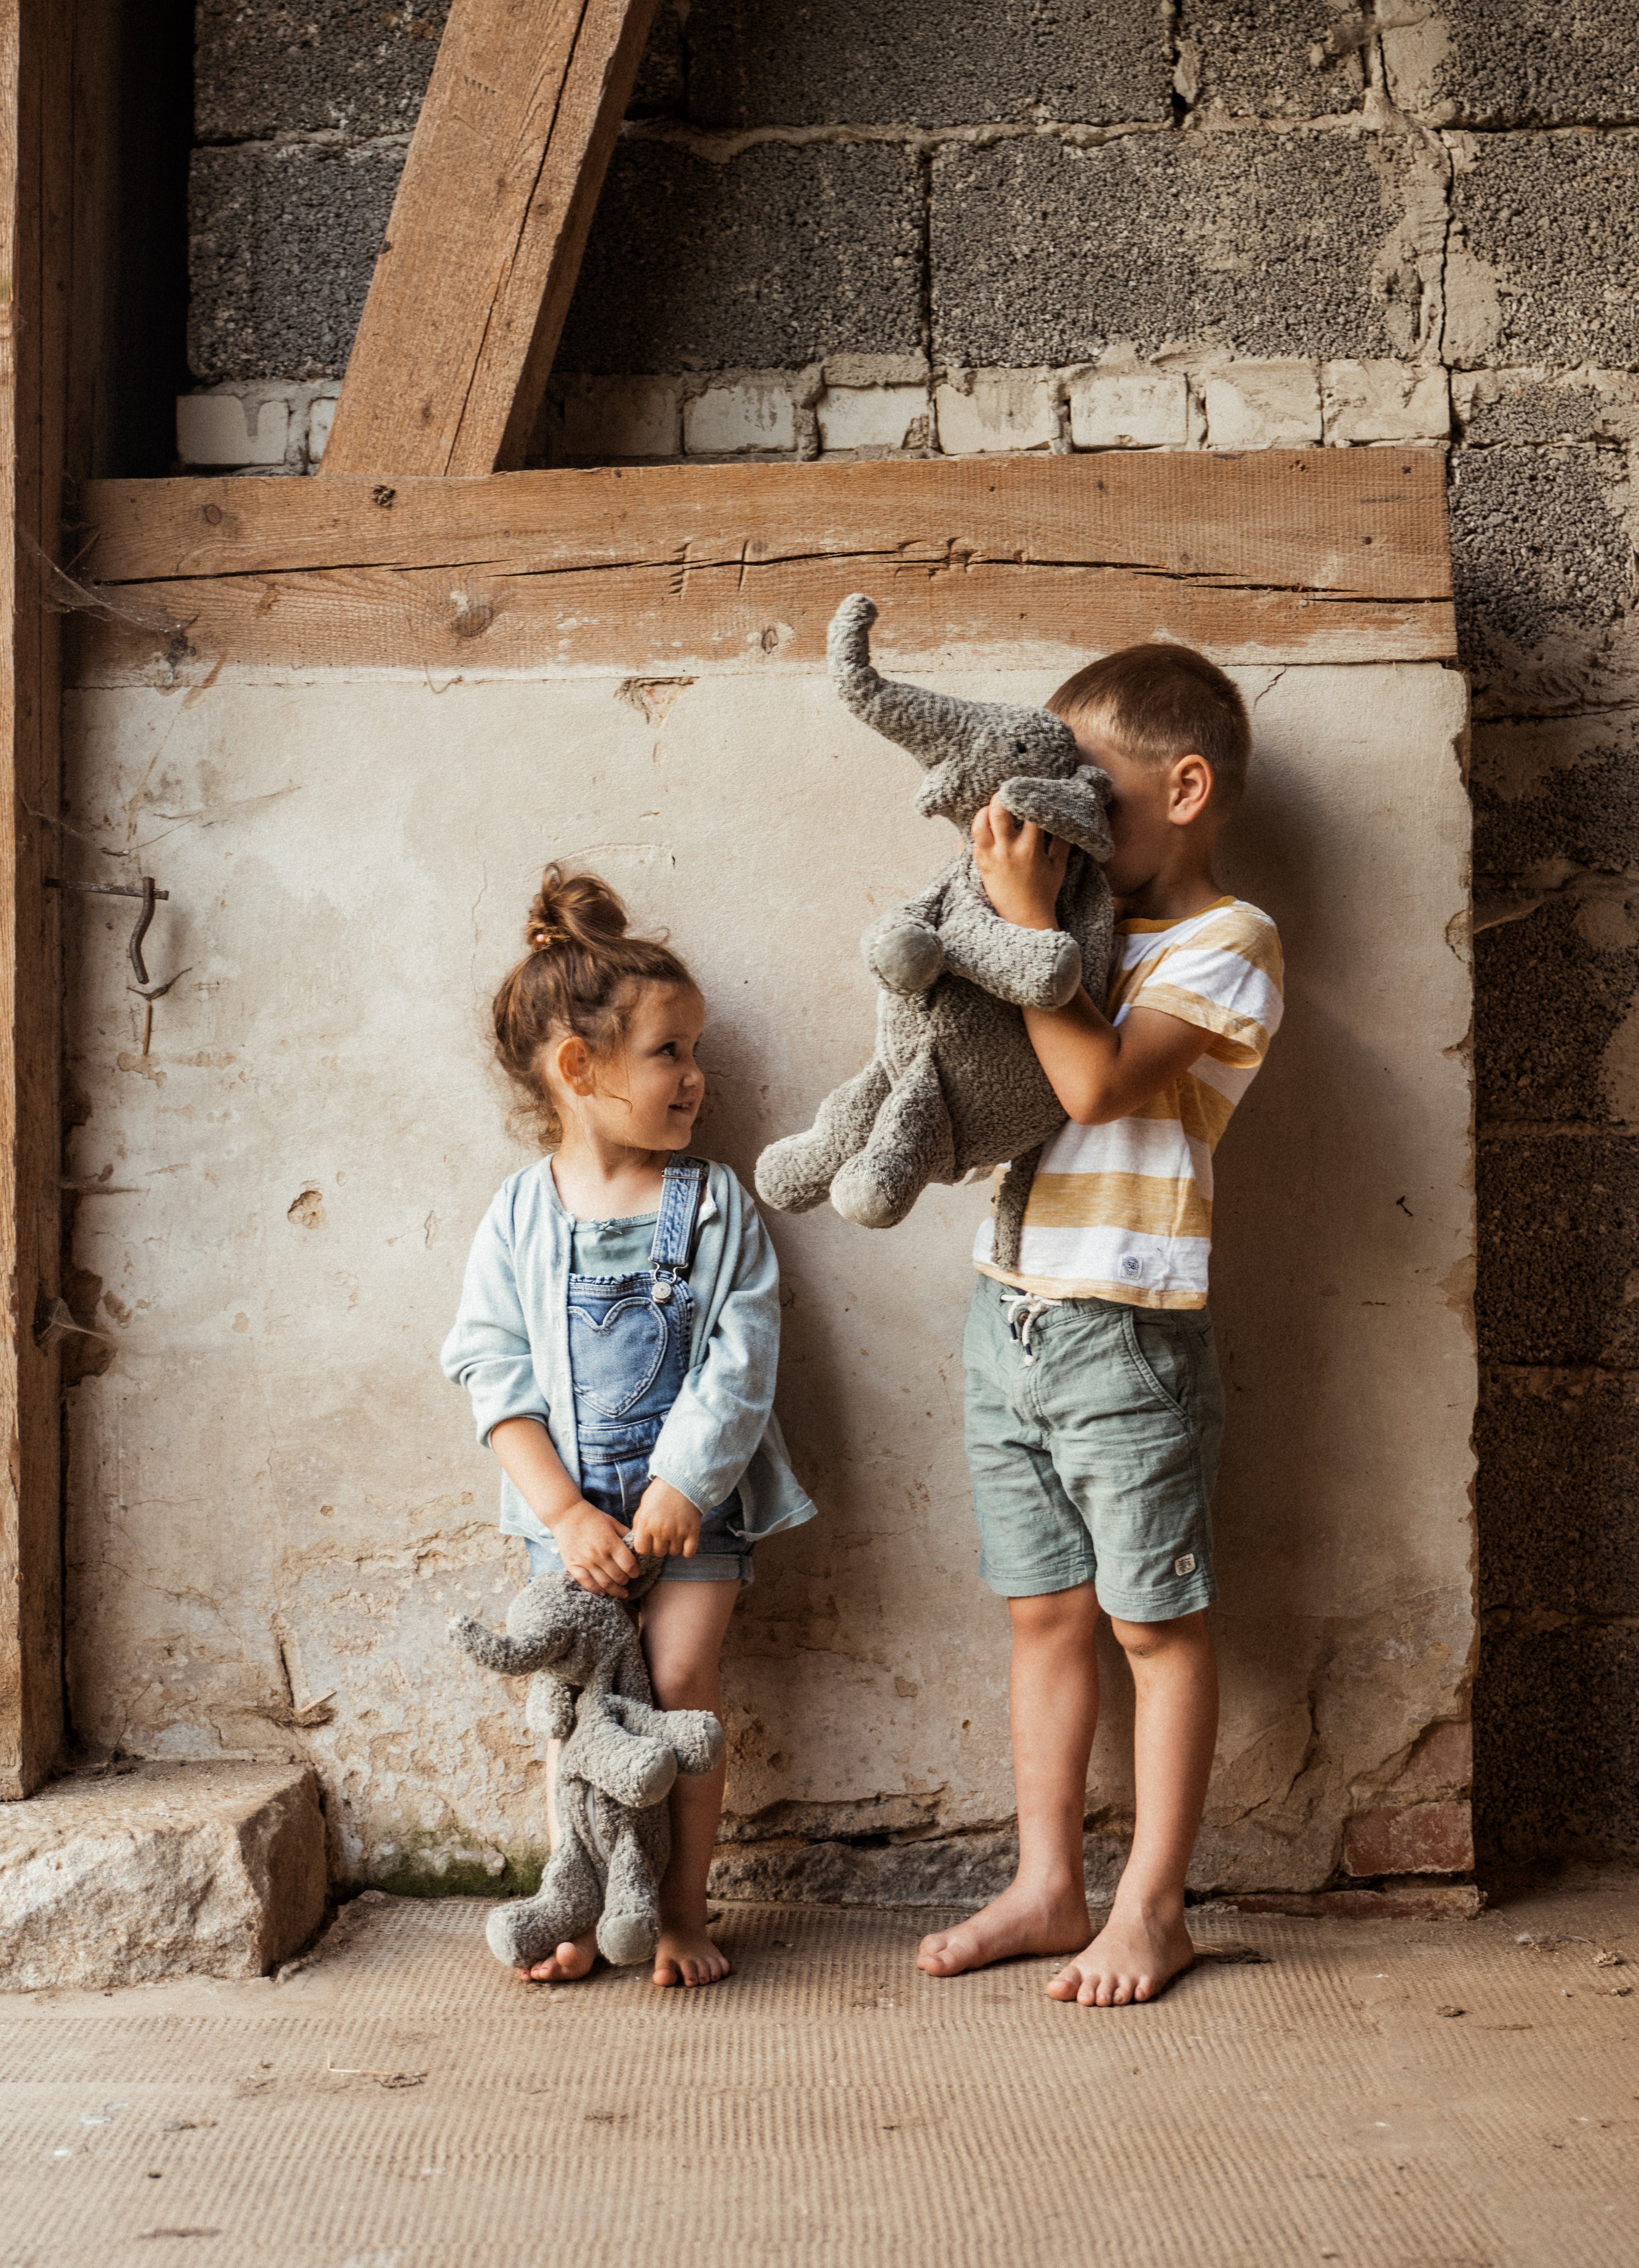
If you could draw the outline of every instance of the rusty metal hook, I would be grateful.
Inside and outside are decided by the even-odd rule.
[[[140,946],[153,919],[156,901],[168,900],[169,891],[158,889],[152,876],[143,876],[138,886],[68,880],[47,875],[44,881],[47,887],[98,894],[124,895],[141,899],[142,906],[129,941],[129,955],[139,987],[147,987],[149,978]]]

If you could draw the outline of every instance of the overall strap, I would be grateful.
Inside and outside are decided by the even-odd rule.
[[[706,1184],[707,1167],[704,1160],[684,1155],[664,1168],[661,1202],[650,1255],[650,1268],[654,1278],[653,1296],[658,1299],[669,1298],[672,1280],[680,1276],[686,1278],[692,1262],[699,1215]]]

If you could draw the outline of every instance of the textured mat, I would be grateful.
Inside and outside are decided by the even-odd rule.
[[[6,2268],[224,2268],[244,2261],[343,2268],[591,2268],[652,2262],[670,2268],[1000,2268],[1059,2261],[1137,2268],[1282,2268],[1331,2260],[1370,2268],[1630,2268],[1639,2252],[1639,1888],[1608,1884],[1518,1902],[1472,1923],[1414,1926],[1201,1913],[1192,1919],[1202,1944],[1263,1956],[1207,1963],[1151,2008],[1085,2012],[1045,2000],[1046,1962],[939,1983],[911,1966],[928,1913],[730,1906],[719,1930],[738,1974],[710,1991],[657,1992],[638,1971],[558,1988],[521,1987],[489,1958],[478,1903],[358,1900],[297,1973],[259,1984],[188,1983],[0,1999],[0,2263]]]

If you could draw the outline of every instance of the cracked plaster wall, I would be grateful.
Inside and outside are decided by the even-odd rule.
[[[1639,1617],[1639,1526],[1628,1474],[1635,1446],[1633,1228],[1639,1201],[1639,859],[1630,814],[1638,781],[1631,455],[1639,423],[1635,246],[1639,237],[1639,76],[1625,0],[1383,0],[1362,10],[1323,0],[1075,0],[963,11],[845,1],[699,0],[661,15],[601,212],[537,446],[543,459],[1449,441],[1463,655],[1474,685],[1480,1249],[1477,1307],[1485,1384],[1477,1490],[1484,1639],[1475,1701],[1480,1830],[1498,1853],[1639,1845],[1639,1732],[1631,1670]],[[442,13],[437,6],[251,11],[201,5],[191,357],[214,422],[196,461],[252,461],[249,402],[289,405],[261,465],[299,473],[316,453]]]

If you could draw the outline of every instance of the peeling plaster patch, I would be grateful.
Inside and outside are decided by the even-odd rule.
[[[310,1229],[325,1226],[326,1216],[321,1193],[316,1188],[310,1187],[304,1189],[290,1205],[286,1217],[292,1223]]]

